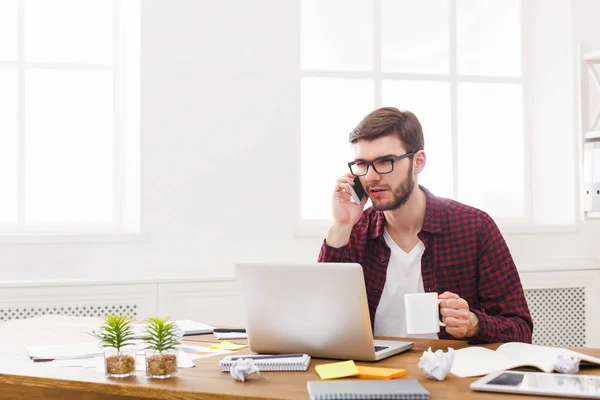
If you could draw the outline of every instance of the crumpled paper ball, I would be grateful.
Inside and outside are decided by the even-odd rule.
[[[420,359],[418,366],[420,370],[424,372],[427,378],[440,381],[445,380],[452,366],[454,359],[454,348],[448,348],[448,350],[445,354],[440,348],[435,353],[431,351],[431,347],[429,347],[427,351],[425,351]]]
[[[580,358],[560,353],[558,353],[555,360],[554,366],[554,370],[560,373],[571,374],[577,374],[579,371],[579,367],[581,360]]]
[[[230,368],[230,375],[235,379],[242,382],[246,380],[250,374],[255,372],[258,374],[260,374],[259,370],[255,363],[255,361],[249,358],[245,359],[241,358],[233,362]]]

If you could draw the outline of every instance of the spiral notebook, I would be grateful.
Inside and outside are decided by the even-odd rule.
[[[430,400],[429,392],[415,379],[379,380],[347,379],[339,380],[309,381],[307,384],[308,392],[311,400],[361,399],[388,399],[411,400]]]
[[[305,371],[307,370],[311,360],[310,356],[306,354],[277,354],[273,355],[257,354],[256,355],[228,356],[220,361],[221,371],[226,372],[230,371],[232,364],[239,359],[252,359],[257,367],[259,371]]]

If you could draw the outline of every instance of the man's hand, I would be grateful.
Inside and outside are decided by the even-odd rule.
[[[337,180],[332,199],[332,204],[333,224],[329,231],[325,242],[330,246],[338,248],[347,244],[353,227],[360,219],[362,214],[363,209],[368,199],[366,195],[360,204],[355,204],[351,199],[351,195],[347,185],[354,186],[353,178],[354,176],[348,173]]]
[[[442,322],[446,323],[446,332],[457,339],[474,337],[479,331],[479,319],[474,313],[470,311],[469,306],[466,300],[451,292],[445,292],[438,296],[440,300],[440,313],[442,317]]]

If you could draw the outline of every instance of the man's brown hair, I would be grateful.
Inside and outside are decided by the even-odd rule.
[[[376,110],[367,115],[349,135],[349,141],[354,144],[359,140],[374,140],[384,136],[397,136],[405,146],[407,152],[416,152],[424,149],[424,139],[421,124],[415,115],[409,111],[401,111],[393,107],[384,107]]]

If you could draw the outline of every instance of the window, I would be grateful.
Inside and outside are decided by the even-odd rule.
[[[302,0],[301,17],[301,221],[330,220],[330,198],[335,179],[347,172],[346,163],[353,159],[352,148],[347,143],[348,134],[367,113],[380,106],[391,106],[415,112],[423,126],[428,164],[418,180],[436,195],[453,198],[486,211],[501,221],[531,221],[528,139],[524,129],[524,95],[522,5],[519,0]]]
[[[0,232],[4,234],[25,233],[81,233],[130,232],[138,230],[139,219],[139,0],[3,0],[0,4],[0,192]]]

